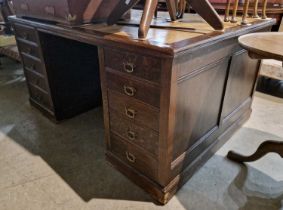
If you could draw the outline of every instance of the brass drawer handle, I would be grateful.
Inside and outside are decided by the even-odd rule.
[[[39,95],[35,95],[34,98],[36,101],[41,102],[42,101],[42,97]]]
[[[27,54],[31,55],[32,53],[32,49],[31,48],[27,48],[26,51]]]
[[[134,141],[136,138],[137,137],[135,132],[134,132],[130,130],[127,131],[127,135],[129,139],[129,140]]]
[[[33,64],[34,65],[26,66],[26,69],[32,71],[36,71],[36,66]]]
[[[128,62],[124,62],[123,65],[124,71],[128,73],[133,73],[134,71],[134,66],[136,66],[132,63]]]
[[[44,10],[45,10],[46,14],[50,15],[55,16],[55,8],[52,6],[46,6]]]
[[[136,111],[132,109],[128,108],[125,108],[125,113],[128,118],[133,119],[134,119],[136,115]]]
[[[28,40],[29,38],[29,34],[27,32],[23,32],[25,33],[22,33],[21,37],[25,40]]]
[[[126,156],[128,161],[132,163],[135,163],[136,161],[136,157],[132,154],[130,152],[126,152]]]
[[[131,86],[124,85],[124,93],[129,96],[134,96],[136,91],[137,90],[133,87],[129,87]]]
[[[36,70],[36,68],[35,64],[32,64],[32,65],[28,67],[28,68],[32,70]]]
[[[24,11],[28,11],[29,9],[28,4],[24,3],[21,3],[20,5],[20,9]]]

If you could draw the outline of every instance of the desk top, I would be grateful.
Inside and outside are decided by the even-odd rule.
[[[247,50],[248,50],[252,57],[265,59],[264,58],[270,59],[274,59],[283,61],[283,32],[265,32],[263,33],[258,33],[245,35],[240,37],[239,40],[240,45]]]
[[[146,41],[138,39],[138,23],[140,18],[141,12],[137,11],[133,11],[132,17],[135,17],[127,24],[131,24],[126,26],[124,21],[119,24],[120,25],[108,26],[105,24],[89,24],[73,27],[52,24],[44,22],[35,21],[14,17],[16,16],[10,17],[10,21],[35,26],[40,31],[55,34],[72,39],[92,44],[100,45],[113,43],[115,46],[128,44],[126,46],[136,46],[161,52],[163,54],[171,56],[189,50],[194,50],[199,47],[204,46],[245,34],[264,28],[271,26],[277,21],[271,20],[248,19],[250,26],[240,26],[240,17],[238,23],[225,23],[225,27],[223,31],[216,31],[209,26],[204,20],[197,15],[193,14],[185,14],[185,18],[177,22],[168,22],[165,18],[169,18],[169,14],[161,12],[159,14],[160,17],[153,21],[151,30],[150,28]]]

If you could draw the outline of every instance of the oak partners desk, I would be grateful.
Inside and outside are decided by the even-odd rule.
[[[12,17],[10,19],[15,29],[20,52],[22,56],[32,104],[57,120],[67,117],[86,110],[99,104],[100,92],[99,68],[103,100],[107,160],[116,168],[161,203],[166,204],[175,193],[215,152],[250,116],[252,99],[260,62],[249,58],[247,52],[240,47],[237,40],[239,36],[250,32],[269,31],[276,20],[260,20],[248,19],[252,25],[244,27],[235,24],[225,23],[225,32],[215,32],[197,16],[190,16],[189,20],[182,23],[175,23],[170,26],[188,26],[198,30],[171,30],[154,28],[150,29],[147,40],[137,40],[138,27],[130,26],[108,26],[101,24],[91,24],[73,28]],[[170,23],[155,20],[167,27]]]

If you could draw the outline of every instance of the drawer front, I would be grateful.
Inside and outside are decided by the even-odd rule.
[[[50,95],[49,97],[48,93],[42,91],[34,86],[29,84],[30,96],[33,100],[46,109],[48,109],[52,111],[53,111],[53,105],[51,104]]]
[[[21,41],[18,41],[18,45],[19,51],[23,54],[30,56],[37,57],[35,58],[41,59],[40,52],[39,48],[33,45],[28,44]]]
[[[22,56],[23,60],[24,68],[28,70],[42,75],[43,76],[45,75],[45,71],[43,65],[40,60],[35,59],[29,56],[23,55]]]
[[[157,180],[157,161],[154,159],[146,155],[142,152],[132,145],[128,144],[114,134],[111,134],[111,149],[110,147],[111,152],[121,160],[127,164],[131,166],[145,175],[156,180]]]
[[[111,131],[130,142],[139,146],[151,153],[153,155],[157,157],[158,153],[158,143],[159,139],[158,134],[156,131],[134,124],[130,121],[125,119],[117,114],[111,111],[110,116],[110,127]]]
[[[48,92],[48,88],[47,83],[44,77],[29,70],[26,70],[25,73],[25,75],[27,79],[28,83],[32,85],[40,88],[47,92]]]
[[[161,70],[161,60],[154,58],[146,56],[134,54],[132,53],[108,49],[106,47],[104,57],[105,55],[105,66],[117,71],[122,72],[126,74],[135,76],[150,81],[160,84]]]
[[[16,34],[17,39],[20,40],[32,42],[35,44],[39,43],[38,42],[37,33],[35,29],[33,27],[25,26],[16,23],[15,25],[14,23],[14,27]]]
[[[107,72],[107,80],[108,88],[121,93],[127,96],[138,99],[153,106],[158,107],[160,106],[160,93],[159,89],[153,86],[148,85],[141,82],[131,80],[117,75],[109,72]]]
[[[111,109],[115,111],[120,115],[124,117],[130,121],[132,123],[137,123],[143,126],[153,129],[156,131],[160,130],[159,129],[159,111],[153,107],[149,106],[127,96],[125,96],[121,94],[112,92],[113,91],[108,91],[109,104],[110,108]]]

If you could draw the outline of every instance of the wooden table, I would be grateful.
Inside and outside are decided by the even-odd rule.
[[[283,61],[283,33],[279,32],[272,32],[266,33],[260,33],[244,35],[239,38],[239,42],[242,47],[248,51],[250,57],[256,59],[274,59],[278,60]],[[283,142],[270,141],[266,141],[260,145],[256,152],[250,156],[244,156],[234,152],[230,151],[227,156],[230,159],[239,162],[248,162],[255,161],[259,159],[268,153],[273,152],[278,153],[283,159]]]
[[[76,27],[70,27],[13,17],[9,18],[14,26],[30,93],[30,102],[48,116],[56,120],[61,120],[85,111],[98,105],[102,89],[107,161],[164,205],[175,193],[229,138],[250,116],[254,88],[259,69],[259,61],[250,59],[246,50],[240,47],[237,40],[239,36],[253,32],[270,30],[275,20],[264,20],[247,19],[252,24],[245,27],[227,22],[223,31],[215,31],[197,15],[186,15],[184,22],[168,23],[165,17],[156,19],[152,24],[146,40],[139,40],[138,35],[138,23],[140,19],[140,13],[133,11],[133,25],[120,25],[108,26],[104,24],[89,24]],[[176,30],[175,26],[183,29]]]

